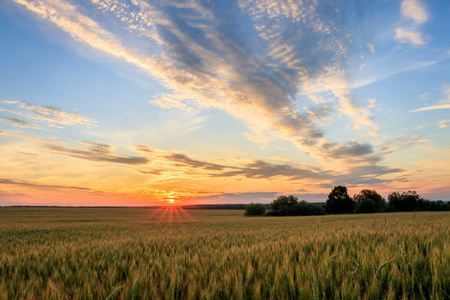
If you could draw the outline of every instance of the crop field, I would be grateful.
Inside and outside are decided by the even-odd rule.
[[[425,212],[307,217],[243,217],[243,211],[163,209],[89,208],[0,208],[0,299],[450,299],[450,263],[449,212]]]

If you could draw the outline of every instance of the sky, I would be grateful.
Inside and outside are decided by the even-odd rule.
[[[351,196],[364,189],[374,189],[386,198],[390,192],[413,190],[430,200],[450,200],[450,2],[445,0],[360,1],[292,0],[163,1],[137,0],[3,0],[0,4],[0,205],[144,206],[149,205],[209,203],[268,203],[280,195],[292,194],[307,201],[325,201],[333,186],[346,185]]]

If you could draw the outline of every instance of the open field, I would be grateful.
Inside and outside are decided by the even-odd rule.
[[[430,212],[278,218],[244,218],[243,211],[80,208],[0,208],[0,299],[107,299],[169,299],[426,299],[450,299],[450,283],[449,212]]]

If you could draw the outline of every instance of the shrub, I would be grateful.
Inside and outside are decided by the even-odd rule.
[[[245,216],[259,216],[264,215],[265,211],[266,213],[266,209],[263,204],[257,203],[251,203],[245,207]]]

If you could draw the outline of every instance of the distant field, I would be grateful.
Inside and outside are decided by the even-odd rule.
[[[450,299],[450,240],[449,236],[450,212],[430,212],[279,218],[273,217],[245,218],[242,211],[225,210],[181,210],[82,208],[0,208],[0,299],[165,299],[391,299]]]

